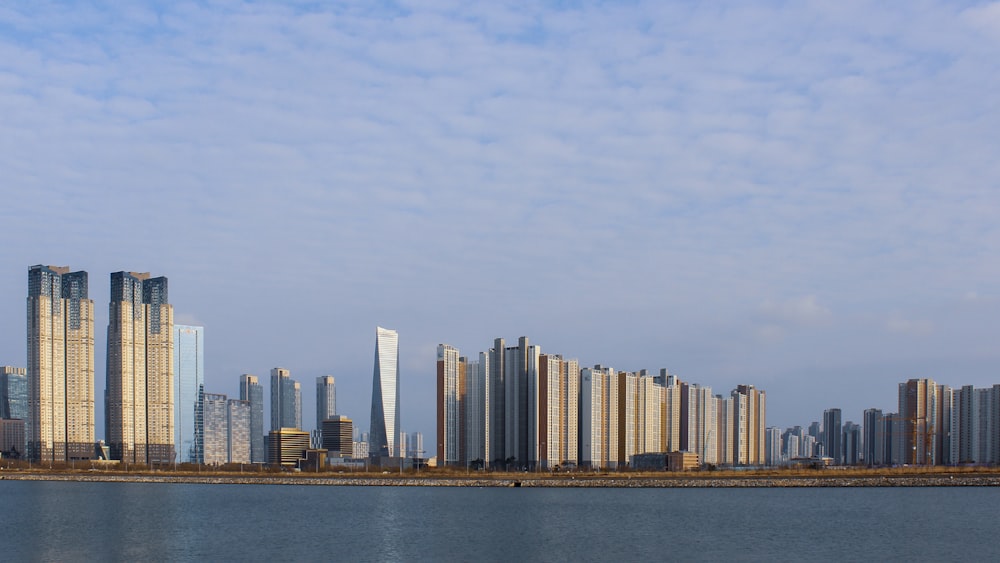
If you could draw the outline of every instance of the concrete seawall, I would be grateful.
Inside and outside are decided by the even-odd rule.
[[[750,476],[746,477],[671,477],[667,478],[645,477],[607,477],[511,478],[367,477],[253,476],[205,476],[157,474],[86,474],[5,472],[0,475],[0,480],[101,482],[150,483],[230,484],[337,486],[414,486],[437,487],[524,487],[629,488],[777,488],[812,487],[893,487],[1000,486],[1000,476],[964,475],[847,477],[848,476],[792,477]]]

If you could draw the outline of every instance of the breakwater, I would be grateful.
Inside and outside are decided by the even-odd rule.
[[[1000,475],[922,475],[784,477],[778,476],[714,477],[691,476],[677,477],[621,477],[617,476],[513,478],[379,476],[375,477],[356,476],[262,475],[206,475],[149,474],[5,472],[0,475],[0,480],[159,483],[289,485],[334,486],[478,487],[520,487],[527,488],[550,487],[603,488],[790,488],[813,487],[1000,487]]]

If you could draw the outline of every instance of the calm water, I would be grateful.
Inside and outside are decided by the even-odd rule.
[[[88,483],[0,481],[1,559],[9,561],[40,560],[150,560],[467,561],[800,560],[1000,560],[1000,489],[982,488],[846,489],[543,489],[350,487]]]

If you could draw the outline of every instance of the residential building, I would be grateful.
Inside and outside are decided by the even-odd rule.
[[[229,399],[226,404],[227,408],[227,424],[228,428],[227,443],[227,463],[251,463],[251,403],[245,400]]]
[[[899,412],[902,422],[902,449],[906,463],[913,465],[937,465],[942,458],[939,438],[942,431],[942,421],[939,389],[932,379],[911,379],[904,383],[899,383]]]
[[[199,449],[202,453],[202,457],[195,462],[211,465],[220,465],[228,462],[229,439],[228,408],[226,394],[201,393],[201,410],[203,418],[202,433],[198,438],[201,443]]]
[[[27,456],[33,460],[54,462],[93,458],[95,433],[93,301],[88,297],[88,274],[84,271],[72,272],[66,267],[36,265],[29,269],[27,308],[27,366],[25,372],[27,384],[27,408],[25,414]]]
[[[823,418],[823,425],[824,447],[825,455],[833,459],[835,465],[843,465],[844,461],[843,448],[843,440],[841,416],[841,409],[837,408],[832,408],[824,411]]]
[[[106,426],[112,458],[132,463],[171,463],[175,461],[174,392],[174,350],[173,307],[169,304],[167,277],[150,278],[149,273],[123,272],[111,273],[111,296],[108,335]]]
[[[887,464],[885,432],[884,431],[885,424],[883,414],[880,409],[871,408],[865,410],[863,414],[863,432],[864,452],[863,456],[865,464],[872,466],[881,466]]]
[[[439,466],[447,466],[464,465],[465,461],[464,452],[465,448],[463,432],[462,405],[462,392],[466,369],[465,362],[460,358],[458,349],[447,344],[439,344],[437,348],[437,397],[436,408],[437,420],[436,453]]]

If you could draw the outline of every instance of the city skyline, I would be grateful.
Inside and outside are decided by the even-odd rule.
[[[833,405],[856,423],[867,407],[893,412],[896,381],[917,378],[980,386],[993,384],[1000,356],[993,342],[1000,316],[1000,237],[995,96],[1000,45],[996,4],[937,0],[917,4],[667,3],[642,0],[630,3],[415,5],[408,3],[270,5],[254,3],[130,6],[20,4],[0,11],[0,100],[4,204],[0,210],[0,364],[26,367],[24,270],[34,264],[71,264],[99,279],[126,266],[169,276],[176,324],[206,327],[205,384],[211,391],[237,397],[237,376],[285,366],[303,382],[303,419],[314,421],[314,377],[335,374],[343,413],[362,427],[370,418],[371,326],[391,326],[400,333],[402,429],[434,435],[434,361],[438,342],[477,351],[499,335],[522,335],[589,366],[599,363],[630,371],[663,369],[723,390],[750,380],[768,391],[768,421],[783,428],[815,419]],[[106,374],[109,287],[92,283],[96,379]],[[104,435],[103,396],[96,394],[98,435]]]

